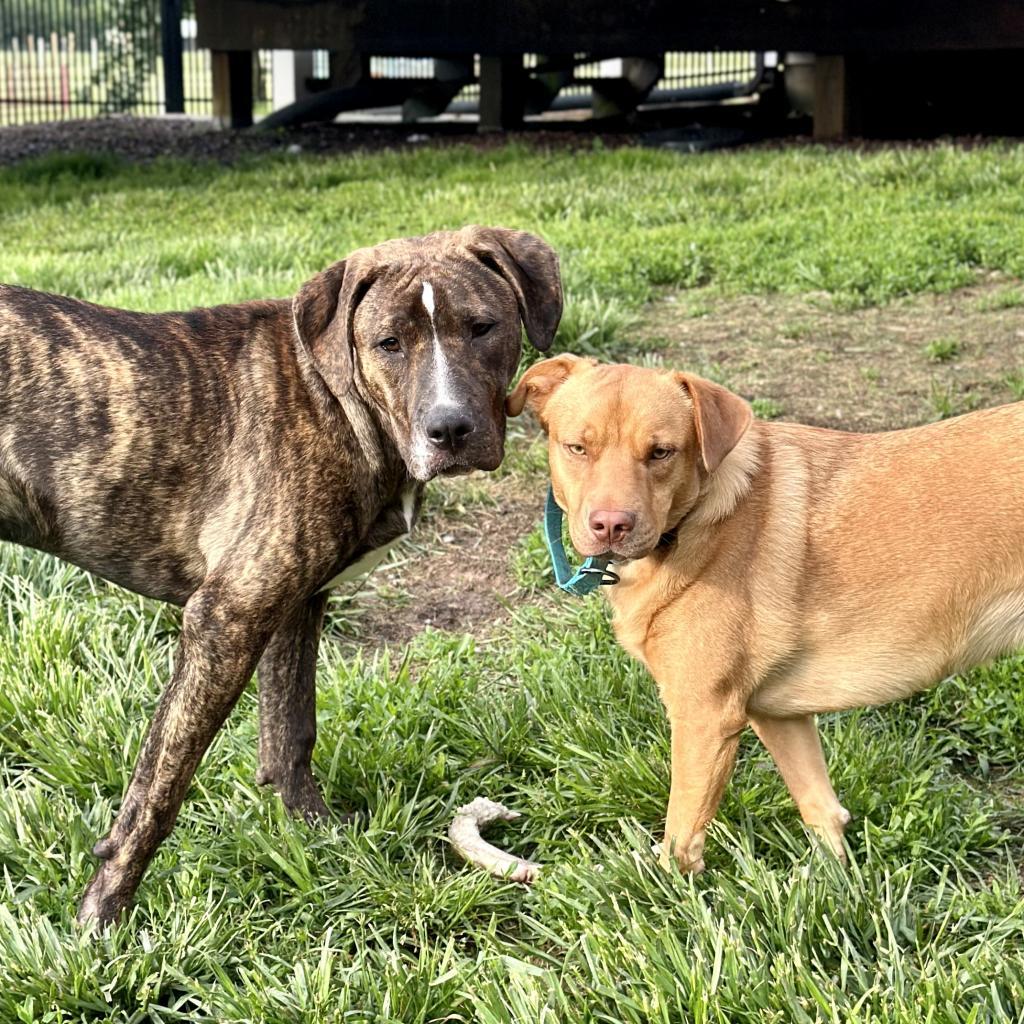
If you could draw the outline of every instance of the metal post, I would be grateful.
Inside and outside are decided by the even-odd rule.
[[[480,55],[480,68],[479,131],[484,132],[509,130],[521,126],[524,112],[524,79],[522,54],[511,56],[496,56]]]
[[[183,47],[181,24],[183,9],[182,0],[162,0],[161,15],[162,50],[164,82],[165,113],[184,113],[185,107],[184,98]]]
[[[213,117],[221,127],[242,128],[251,126],[253,122],[253,51],[224,51],[212,50],[211,61],[213,92]]]

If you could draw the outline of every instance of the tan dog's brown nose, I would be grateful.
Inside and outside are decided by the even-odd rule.
[[[634,527],[636,522],[636,513],[618,510],[595,510],[590,513],[589,520],[589,526],[597,539],[610,545],[622,540]]]

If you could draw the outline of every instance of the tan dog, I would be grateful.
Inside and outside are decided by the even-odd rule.
[[[533,365],[506,402],[511,416],[530,406],[548,433],[553,494],[567,514],[572,542],[581,555],[610,554],[622,581],[608,590],[617,638],[655,677],[671,723],[672,769],[663,863],[673,854],[682,870],[701,871],[706,826],[714,815],[734,764],[740,733],[750,723],[774,759],[805,821],[844,859],[843,832],[850,817],[831,787],[815,724],[814,713],[885,703],[914,693],[949,675],[1024,645],[1024,403],[973,413],[942,423],[882,434],[850,434],[796,425],[755,422],[747,402],[714,383],[688,374],[603,364],[566,355]]]

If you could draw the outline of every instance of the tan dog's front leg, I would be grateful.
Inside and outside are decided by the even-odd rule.
[[[844,829],[852,816],[840,804],[829,779],[814,716],[789,719],[770,718],[765,716],[751,716],[751,724],[759,738],[773,758],[805,824],[815,832],[844,864],[847,858],[843,842]]]
[[[698,873],[704,869],[703,853],[706,826],[714,816],[734,765],[740,734],[746,723],[738,723],[722,708],[688,708],[684,711],[674,708],[670,713],[672,753],[671,786],[664,841],[660,858],[662,866],[669,868],[673,857],[681,871]]]

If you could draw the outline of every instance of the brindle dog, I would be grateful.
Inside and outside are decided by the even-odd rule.
[[[496,468],[504,455],[504,394],[521,356],[521,324],[537,349],[549,348],[563,309],[557,256],[542,240],[520,231],[471,227],[361,249],[309,280],[292,300],[258,301],[179,313],[141,315],[15,287],[0,287],[0,537],[58,555],[130,590],[185,607],[172,679],[163,693],[113,828],[93,851],[103,862],[85,892],[78,919],[110,922],[128,905],[158,844],[169,834],[200,759],[258,665],[260,721],[258,782],[273,784],[289,810],[313,820],[328,813],[310,769],[315,736],[315,663],[328,586],[412,526],[424,482],[437,475]]]

